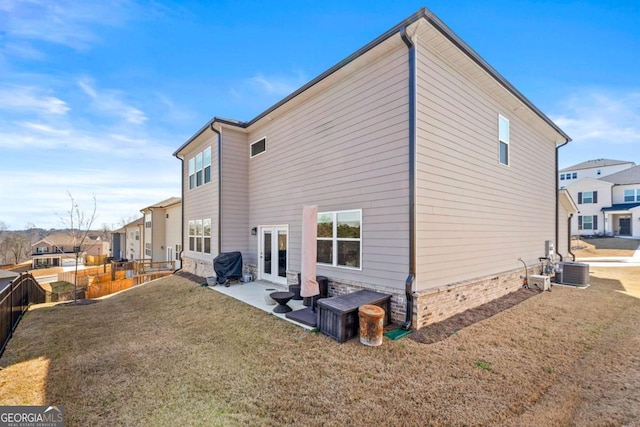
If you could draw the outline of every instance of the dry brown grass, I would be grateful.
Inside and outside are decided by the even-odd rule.
[[[23,319],[0,362],[0,404],[64,404],[68,425],[377,425],[511,425],[515,426],[574,425],[631,425],[640,419],[640,331],[636,325],[640,314],[640,299],[631,295],[639,291],[638,268],[593,269],[592,287],[584,290],[556,287],[462,330],[437,343],[423,344],[407,339],[385,342],[381,347],[364,347],[355,339],[341,345],[323,335],[305,330],[179,277],[167,277],[89,305],[44,307],[30,311]]]
[[[579,241],[576,239],[572,240],[572,251],[578,258],[601,257],[629,257],[633,256],[636,250],[640,245],[640,240],[635,239],[615,238],[597,238],[595,239],[582,239]]]

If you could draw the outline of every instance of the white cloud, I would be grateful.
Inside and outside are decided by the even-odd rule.
[[[92,106],[97,110],[114,117],[118,117],[129,123],[138,125],[144,123],[147,119],[144,112],[130,105],[124,101],[125,95],[122,91],[109,89],[101,90],[97,90],[88,79],[83,79],[78,82],[78,85],[82,90],[86,94],[92,99]]]
[[[0,109],[15,111],[31,112],[38,114],[43,114],[64,115],[71,109],[66,102],[56,97],[46,94],[46,91],[36,87],[24,86],[13,86],[0,89]]]
[[[79,50],[87,49],[99,39],[93,30],[97,26],[115,26],[127,20],[127,10],[128,2],[113,0],[105,2],[98,2],[70,0],[33,0],[29,1],[13,0],[4,0],[0,5],[0,13],[3,31],[10,40],[36,40],[63,45]]]
[[[301,76],[293,77],[267,77],[260,73],[249,79],[248,78],[248,83],[259,91],[271,96],[271,95],[283,97],[288,95],[301,86],[300,79],[301,81]]]
[[[633,92],[618,93],[610,91],[593,90],[573,94],[561,107],[563,112],[553,117],[554,121],[578,143],[583,142],[600,142],[604,144],[627,144],[640,142],[640,92]]]

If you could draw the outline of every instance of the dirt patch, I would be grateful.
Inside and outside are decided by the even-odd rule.
[[[495,315],[520,303],[535,295],[540,294],[539,290],[521,288],[520,290],[516,291],[472,309],[467,310],[442,321],[424,327],[410,335],[410,339],[425,344],[435,343],[443,340],[463,329],[469,326]]]

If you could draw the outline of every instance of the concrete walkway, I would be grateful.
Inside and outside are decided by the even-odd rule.
[[[602,257],[580,258],[576,258],[576,262],[585,263],[591,266],[596,267],[640,267],[640,245],[631,257]]]

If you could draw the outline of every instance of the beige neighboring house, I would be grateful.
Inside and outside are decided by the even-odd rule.
[[[142,217],[129,223],[112,233],[112,256],[116,259],[121,259],[136,260],[142,258],[142,239],[144,223],[144,218]]]
[[[48,236],[40,240],[32,245],[32,268],[63,267],[75,265],[76,257],[76,251],[79,251],[79,264],[84,264],[86,255],[95,256],[109,255],[110,251],[110,242],[102,239],[98,236],[90,234],[80,247],[80,241],[69,234],[65,233],[57,233]]]
[[[172,197],[140,210],[143,215],[142,242],[142,253],[141,259],[147,259],[155,262],[168,261],[175,261],[175,268],[177,269],[181,267],[180,256],[182,249],[182,202],[180,197]]]
[[[214,117],[173,153],[182,163],[184,270],[202,276],[213,275],[212,259],[221,252],[241,251],[246,271],[251,271],[256,279],[281,285],[296,283],[301,264],[302,209],[306,205],[318,205],[317,274],[328,277],[330,296],[367,288],[392,294],[392,320],[417,329],[521,288],[522,258],[533,270],[545,253],[546,241],[559,243],[561,233],[557,167],[558,149],[571,140],[566,134],[429,10],[422,9],[248,122]],[[564,257],[567,250],[555,244]]]

